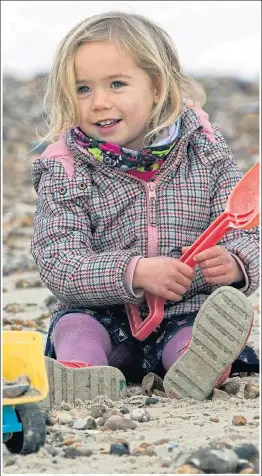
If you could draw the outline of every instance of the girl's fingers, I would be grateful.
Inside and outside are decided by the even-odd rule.
[[[203,275],[205,278],[210,277],[217,277],[225,275],[227,275],[228,277],[229,271],[224,265],[218,265],[220,266],[216,266],[208,268],[203,271]]]
[[[214,267],[220,266],[224,266],[229,263],[229,260],[224,257],[220,256],[202,261],[199,263],[197,264],[199,265],[201,269],[213,268]]]

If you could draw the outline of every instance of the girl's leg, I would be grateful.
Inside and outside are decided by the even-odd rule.
[[[60,318],[54,329],[54,344],[56,355],[58,361],[81,362],[99,366],[103,366],[108,365],[108,357],[112,348],[110,337],[106,329],[98,321],[88,314],[76,313],[69,313]]]
[[[48,378],[49,390],[47,398],[41,404],[42,408],[49,410],[55,406],[60,405],[63,401],[69,403],[74,404],[77,399],[82,401],[91,400],[100,395],[106,396],[112,400],[117,400],[125,396],[126,381],[124,376],[119,369],[108,365],[108,358],[112,348],[110,337],[106,329],[90,315],[82,313],[70,313],[60,318],[54,327],[53,334],[55,352],[57,360],[49,357],[45,357]]]
[[[172,338],[166,345],[168,349],[164,348],[163,363],[167,367],[171,364],[164,379],[164,387],[167,392],[174,391],[179,397],[189,397],[199,400],[203,400],[209,396],[214,388],[222,384],[229,375],[231,365],[240,354],[246,343],[251,331],[253,323],[253,309],[250,301],[243,293],[232,287],[224,286],[213,292],[204,303],[198,313],[192,329],[192,338],[185,348],[181,349],[176,339],[179,334],[174,335],[175,350],[170,350],[172,346]]]

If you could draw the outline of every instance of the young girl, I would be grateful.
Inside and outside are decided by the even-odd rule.
[[[61,42],[50,77],[47,94],[50,110],[50,131],[45,140],[58,141],[49,146],[32,167],[34,185],[38,195],[32,251],[43,282],[60,301],[52,317],[46,348],[51,405],[62,400],[87,399],[103,393],[113,398],[123,395],[125,380],[138,381],[151,370],[163,376],[166,391],[172,390],[180,397],[186,396],[201,400],[229,376],[231,366],[244,348],[252,326],[253,317],[252,306],[247,297],[258,288],[259,267],[257,230],[229,232],[218,245],[197,254],[195,270],[178,260],[182,254],[223,210],[232,189],[242,176],[217,126],[208,122],[208,116],[196,105],[205,103],[204,93],[200,86],[183,73],[177,54],[169,36],[157,25],[138,15],[115,12],[95,16],[80,23]],[[148,312],[145,291],[166,299],[165,315],[160,327],[142,342],[132,337],[125,307],[131,303],[137,303],[144,318]]]

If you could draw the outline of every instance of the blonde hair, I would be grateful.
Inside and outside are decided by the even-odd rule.
[[[141,15],[127,13],[115,11],[93,16],[81,22],[70,31],[59,46],[51,72],[48,79],[44,103],[44,109],[47,114],[46,122],[49,131],[42,141],[55,141],[60,133],[78,125],[79,121],[78,101],[76,89],[75,70],[74,63],[77,50],[80,45],[93,42],[104,41],[114,44],[118,47],[126,49],[132,56],[138,67],[142,68],[150,77],[158,83],[160,95],[158,102],[153,108],[148,123],[148,131],[145,138],[150,142],[157,133],[161,133],[166,127],[172,124],[178,119],[187,103],[203,105],[206,99],[204,90],[201,85],[183,73],[176,49],[169,35],[159,26]]]

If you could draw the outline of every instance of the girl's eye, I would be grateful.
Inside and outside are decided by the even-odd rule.
[[[77,87],[77,94],[82,95],[80,94],[85,94],[89,92],[90,92],[90,88],[87,86],[81,86]]]
[[[113,89],[118,89],[124,86],[126,86],[126,84],[120,81],[113,81],[111,84],[111,85]]]

